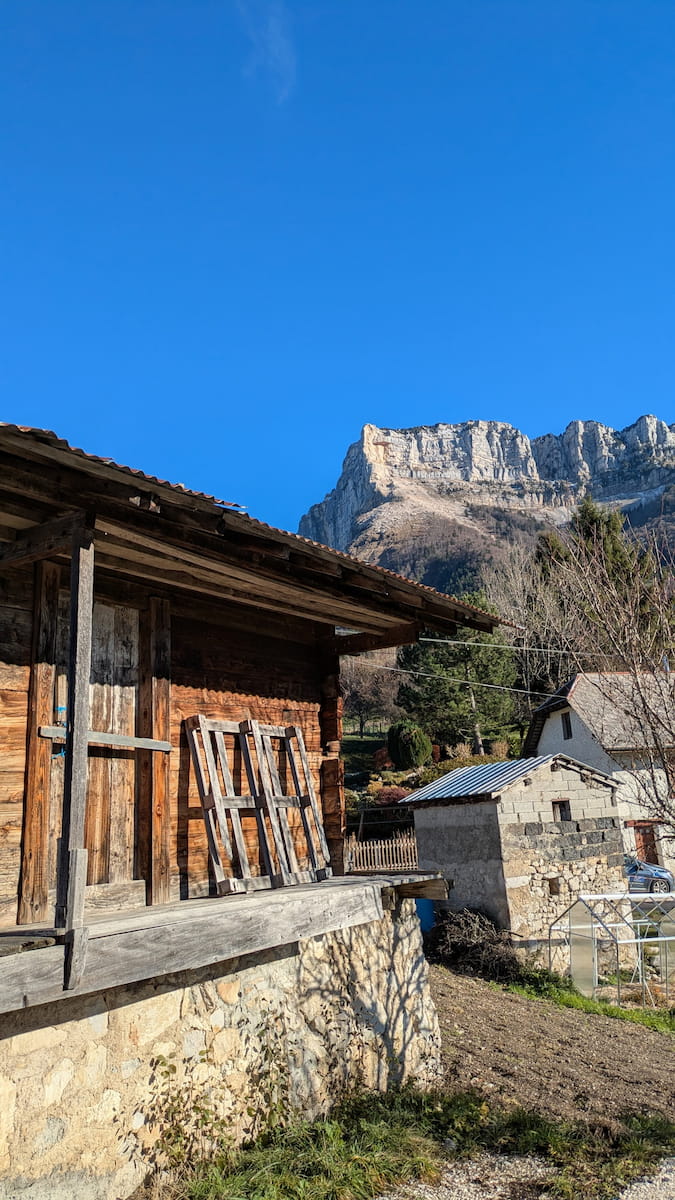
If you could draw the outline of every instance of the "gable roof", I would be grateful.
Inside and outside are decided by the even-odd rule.
[[[550,755],[458,768],[425,786],[398,803],[423,807],[465,802],[472,800],[486,800],[495,799],[510,787],[543,768],[568,767],[592,776],[595,782],[611,787],[615,786],[610,777],[563,754]]]
[[[385,635],[389,632],[391,645],[414,639],[403,626],[445,629],[451,635],[458,624],[489,632],[503,623],[498,617],[390,571],[253,519],[233,504],[75,448],[51,431],[0,422],[0,512],[3,494],[10,503],[18,496],[36,511],[35,524],[83,508],[104,515],[95,523],[101,546],[96,560],[104,567],[194,592],[312,619],[320,623]]]
[[[663,735],[673,729],[672,705],[674,701],[672,677],[666,673],[656,675],[645,673],[637,677],[629,672],[579,673],[536,709],[524,745],[525,754],[536,754],[544,724],[553,712],[570,709],[576,713],[607,753],[644,749],[651,742],[644,717],[646,705],[661,725]]]

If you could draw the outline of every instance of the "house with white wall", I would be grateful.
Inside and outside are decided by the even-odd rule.
[[[653,737],[643,716],[635,678],[631,673],[579,673],[536,709],[524,744],[524,754],[528,757],[564,753],[596,770],[612,776],[618,785],[616,799],[625,850],[643,859],[675,870],[675,844],[664,825],[656,820],[659,799],[668,799],[668,785],[665,771],[660,768],[652,745]],[[670,678],[664,674],[664,682],[645,677],[644,688],[655,692],[647,700],[657,717],[663,707],[661,726],[664,735],[673,728]]]

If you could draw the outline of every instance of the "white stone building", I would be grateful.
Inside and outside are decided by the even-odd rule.
[[[625,850],[646,861],[658,863],[675,872],[675,842],[666,836],[668,831],[654,819],[659,795],[667,799],[666,773],[654,761],[657,756],[649,751],[650,735],[641,716],[641,701],[635,694],[635,680],[629,673],[578,673],[535,711],[524,747],[525,756],[565,753],[597,770],[612,776],[617,784],[617,806]],[[664,675],[663,687],[645,676],[645,687],[655,692],[651,706],[657,714],[663,709],[662,729],[667,741],[672,740],[667,735],[675,724],[671,710],[669,678]]]

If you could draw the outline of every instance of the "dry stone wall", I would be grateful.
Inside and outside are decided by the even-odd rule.
[[[312,1117],[326,1111],[343,1092],[358,1084],[377,1090],[409,1079],[426,1086],[438,1074],[440,1041],[414,902],[390,900],[383,919],[196,972],[187,972],[4,1017],[0,1045],[0,1200],[120,1200],[131,1195],[157,1160],[158,1139],[180,1133],[199,1151],[200,1142],[217,1123],[235,1144],[291,1110]],[[208,1114],[206,1135],[196,1131],[195,1113],[199,1107]]]
[[[509,789],[500,803],[499,814],[505,879],[511,929],[529,941],[532,949],[548,938],[549,924],[580,894],[626,889],[623,874],[623,847],[616,807],[611,789],[584,781],[578,771],[567,769],[552,771],[542,768],[533,777],[532,784]],[[562,801],[569,805],[570,820],[553,820],[553,804]]]

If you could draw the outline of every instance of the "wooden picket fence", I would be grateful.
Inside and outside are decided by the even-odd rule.
[[[392,837],[359,842],[353,832],[346,842],[346,855],[347,871],[414,870],[418,869],[418,858],[417,845],[414,831],[410,830],[395,833]]]

